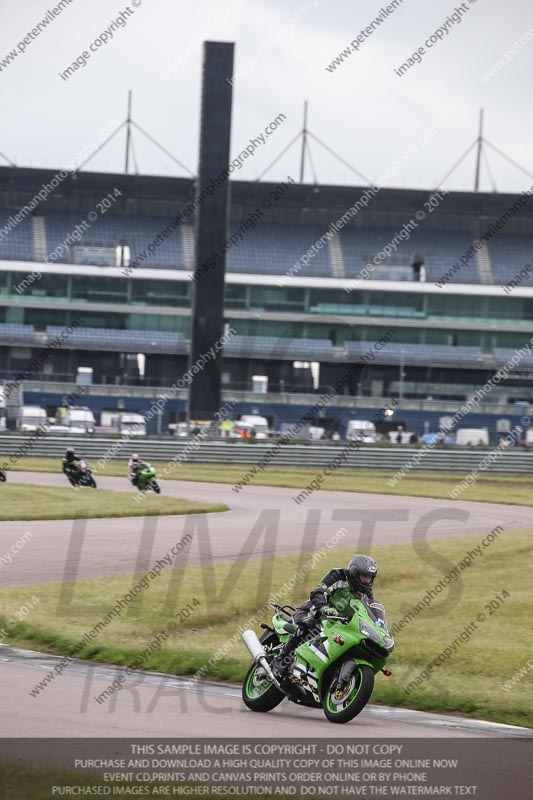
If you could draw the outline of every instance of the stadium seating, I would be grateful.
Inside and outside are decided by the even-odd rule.
[[[80,327],[71,332],[68,339],[69,346],[94,349],[99,347],[103,349],[124,350],[135,352],[156,352],[161,353],[188,352],[188,342],[181,333]],[[287,338],[244,336],[234,335],[225,344],[224,351],[227,356],[266,357],[291,358],[295,360],[316,361],[328,357],[332,358],[334,351],[330,341],[321,339],[291,339]],[[57,326],[47,326],[46,333],[49,339],[59,336],[64,329]]]
[[[356,360],[367,354],[372,359],[372,363],[399,364],[403,361],[405,364],[427,366],[433,365],[438,366],[465,366],[483,363],[483,355],[480,347],[418,344],[405,344],[390,342],[383,345],[381,350],[377,350],[372,342],[345,342],[345,347],[349,357]]]
[[[103,349],[117,349],[134,352],[157,352],[155,353],[185,351],[185,341],[183,334],[174,332],[164,332],[129,330],[120,330],[105,328],[78,327],[69,334],[69,346],[93,349],[99,347]],[[46,331],[48,337],[53,338],[61,334],[64,329],[56,326],[47,326]]]
[[[19,260],[30,261],[34,259],[34,244],[31,215],[24,218],[10,230],[5,230],[5,226],[10,216],[17,211],[5,209],[0,209],[0,239],[0,259],[11,260]]]
[[[322,277],[332,277],[332,271],[327,247],[320,248],[309,261],[308,266],[299,268],[299,260],[307,251],[324,233],[324,229],[315,225],[295,225],[260,223],[256,228],[245,231],[241,241],[228,250],[228,271],[250,273],[283,275],[294,269],[288,274]],[[240,228],[239,224],[233,223],[230,227],[230,235]]]
[[[333,358],[333,346],[329,340],[321,339],[294,339],[268,336],[262,337],[239,335],[235,335],[225,344],[224,351],[227,356],[266,357],[288,358],[296,360],[313,361],[319,361],[323,358]]]
[[[517,352],[512,348],[495,348],[492,355],[483,354],[480,347],[419,344],[388,342],[378,351],[373,342],[346,341],[343,348],[345,356],[326,339],[292,339],[283,337],[234,335],[224,344],[225,357],[262,358],[277,358],[307,361],[331,361],[338,360],[357,361],[366,356],[365,363],[420,366],[463,367],[484,365],[498,368],[506,364]],[[189,342],[182,333],[85,327],[78,327],[68,334],[68,347],[150,353],[188,353]],[[45,346],[47,342],[61,336],[65,329],[61,326],[46,326],[46,338],[36,333],[33,325],[0,323],[0,342]],[[533,356],[523,356],[517,369],[533,370]]]
[[[414,230],[407,240],[400,239],[396,229],[346,227],[339,231],[335,254],[328,245],[316,251],[305,266],[301,266],[300,259],[325,233],[326,227],[314,224],[275,224],[261,220],[255,229],[242,230],[242,238],[236,239],[227,252],[227,268],[229,272],[283,276],[356,278],[395,237],[396,248],[391,256],[380,261],[370,273],[370,279],[389,280],[408,280],[415,256],[424,262],[427,282],[440,281],[469,249],[476,237],[462,232]],[[168,217],[122,216],[109,213],[102,215],[83,232],[76,243],[88,247],[114,248],[121,243],[129,245],[131,259],[137,259],[171,221]],[[492,238],[488,244],[487,253],[494,284],[505,284],[514,278],[532,258],[533,242],[529,236],[501,233]],[[193,269],[193,239],[191,226],[184,225],[177,228],[140,262],[139,266],[168,269]],[[34,261],[36,257],[32,218],[28,216],[0,238],[0,259]],[[44,210],[47,253],[52,253],[64,243],[84,218],[81,214]],[[449,283],[481,283],[481,277],[476,256],[449,277]],[[78,256],[77,263],[97,264],[110,263],[93,252],[84,259]],[[14,210],[0,209],[0,232]],[[66,249],[53,263],[71,263],[73,255]],[[230,223],[230,237],[242,228],[240,220]],[[521,286],[533,285],[533,272],[520,281]]]
[[[528,263],[533,268],[533,242],[529,236],[500,234],[491,239],[489,247],[491,255],[494,284],[504,285],[515,279]],[[524,270],[517,284],[522,287],[533,286],[533,271]]]
[[[170,223],[170,219],[166,218],[139,216],[118,216],[109,214],[99,215],[97,220],[86,229],[80,232],[80,238],[76,244],[92,247],[115,247],[122,243],[129,245],[132,260],[138,257]],[[185,267],[184,252],[181,241],[181,232],[179,227],[170,232],[168,238],[161,239],[153,253],[147,255],[138,266],[180,269]],[[60,212],[47,212],[45,218],[49,253],[65,242],[70,232],[74,231],[80,222],[79,216]],[[71,260],[66,252],[57,262],[67,263]],[[95,263],[94,257],[86,262]]]
[[[0,342],[35,343],[35,332],[34,325],[11,323],[0,323]]]
[[[494,348],[494,357],[497,368],[500,368],[506,364],[517,355],[517,350],[512,348]],[[529,370],[533,368],[533,355],[526,355],[521,357],[519,362],[514,369],[518,373],[521,369],[525,369]]]
[[[472,237],[464,233],[421,231],[415,229],[407,240],[397,239],[395,243],[396,247],[391,256],[382,260],[377,259],[378,265],[375,276],[370,266],[370,279],[375,278],[383,279],[383,268],[392,265],[411,265],[416,255],[423,259],[426,270],[426,281],[438,281],[469,248],[472,244]],[[372,265],[373,260],[394,238],[398,231],[381,229],[364,229],[344,228],[340,234],[347,277],[356,278],[367,265]],[[453,276],[453,282],[468,283],[479,283],[480,279],[475,258]],[[391,279],[395,279],[391,270],[390,275]]]
[[[390,342],[383,345],[381,350],[377,350],[373,342],[346,341],[343,348],[348,360],[356,361],[367,355],[366,363],[399,364],[429,366],[478,366],[484,363],[483,353],[479,347],[418,344]],[[189,348],[189,343],[182,333],[85,327],[79,327],[68,333],[68,347],[150,353],[187,353]],[[283,337],[234,335],[224,345],[224,353],[228,357],[280,358],[307,361],[335,360],[339,354],[328,339],[292,339]],[[24,343],[44,346],[46,341],[38,336],[33,325],[0,323],[0,343]],[[495,348],[493,357],[496,369],[503,366],[516,354],[516,350],[509,348]],[[61,326],[46,326],[46,339],[50,341],[62,335],[65,329]],[[520,368],[533,369],[533,356],[525,356],[520,362]]]

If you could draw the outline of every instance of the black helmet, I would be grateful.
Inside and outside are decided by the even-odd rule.
[[[73,447],[68,447],[65,454],[66,456],[66,458],[73,458],[75,455],[75,451]]]
[[[350,561],[348,567],[348,575],[353,588],[358,591],[366,593],[372,587],[378,571],[376,562],[371,556],[357,554]]]

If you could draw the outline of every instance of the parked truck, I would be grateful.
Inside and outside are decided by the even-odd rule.
[[[0,431],[6,431],[6,416],[7,414],[6,405],[7,407],[5,388],[0,384]]]
[[[364,443],[369,444],[374,444],[377,440],[377,433],[375,424],[371,421],[367,420],[350,420],[347,427],[346,438],[349,441],[358,438]]]
[[[262,439],[267,439],[269,434],[269,426],[267,418],[263,416],[250,414],[252,415],[242,415],[240,419],[237,423],[237,427],[242,423],[243,430],[247,429],[255,431],[255,439],[259,440]]]
[[[489,437],[487,427],[481,428],[466,428],[458,429],[456,433],[456,446],[489,446]]]
[[[94,433],[95,425],[95,418],[93,413],[88,407],[82,406],[75,406],[67,409],[61,419],[61,423],[69,428],[69,432],[75,434]]]
[[[140,414],[132,412],[123,412],[118,415],[118,424],[120,435],[141,436],[146,436],[146,424],[144,416]]]
[[[22,405],[18,411],[16,422],[17,431],[26,432],[33,432],[42,426],[47,423],[47,417],[46,410],[36,405]]]

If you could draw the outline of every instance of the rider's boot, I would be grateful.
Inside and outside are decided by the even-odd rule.
[[[283,681],[287,676],[292,660],[292,654],[299,644],[300,642],[300,637],[295,634],[286,642],[282,650],[274,659],[271,663],[271,668],[273,673],[279,682]]]

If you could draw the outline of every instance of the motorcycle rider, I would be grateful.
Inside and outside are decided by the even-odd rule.
[[[378,570],[376,562],[371,556],[357,554],[350,561],[347,568],[335,568],[329,571],[315,588],[310,592],[310,599],[298,607],[292,616],[297,629],[272,662],[272,670],[278,681],[282,681],[286,676],[292,661],[291,656],[293,652],[304,640],[309,631],[316,626],[318,620],[336,615],[351,617],[353,613],[350,604],[350,600],[367,598],[370,603],[374,602],[373,586]]]
[[[70,479],[72,474],[75,472],[79,465],[80,459],[75,455],[75,451],[73,447],[68,447],[65,452],[65,456],[62,460],[62,470],[65,475]]]
[[[128,463],[129,477],[132,485],[136,486],[138,482],[138,472],[143,469],[147,467],[147,463],[141,460],[138,454],[134,453],[131,457]]]

